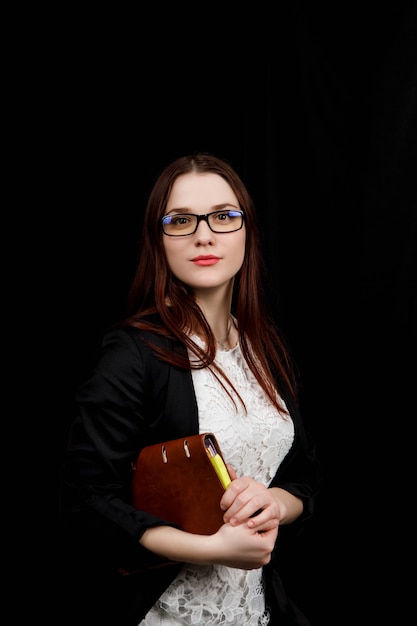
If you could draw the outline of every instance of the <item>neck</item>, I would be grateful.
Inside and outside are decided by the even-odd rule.
[[[225,344],[228,340],[230,335],[230,333],[232,326],[232,317],[230,314],[229,316],[226,335],[222,338],[220,339],[216,337],[216,340],[219,346],[224,349],[225,348]]]

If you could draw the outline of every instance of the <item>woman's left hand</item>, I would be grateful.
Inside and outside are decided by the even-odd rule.
[[[260,531],[265,530],[271,530],[277,527],[280,522],[280,508],[277,500],[269,489],[261,483],[256,481],[250,477],[245,476],[238,478],[234,478],[225,493],[221,500],[221,508],[225,511],[223,519],[225,523],[229,523],[233,526],[246,522],[250,528]]]

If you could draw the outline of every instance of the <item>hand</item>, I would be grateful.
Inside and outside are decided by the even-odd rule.
[[[258,532],[250,528],[245,524],[241,524],[237,526],[232,526],[227,522],[213,535],[207,538],[210,542],[210,562],[216,563],[230,567],[248,570],[252,569],[256,569],[269,563],[278,533],[278,526],[271,530],[262,532]]]
[[[221,507],[225,512],[223,519],[225,523],[230,523],[233,527],[246,522],[248,527],[259,532],[264,532],[275,529],[279,526],[280,518],[280,509],[277,501],[272,492],[261,483],[247,476],[237,478],[233,468],[227,467],[232,478],[232,482],[226,491],[220,502]]]

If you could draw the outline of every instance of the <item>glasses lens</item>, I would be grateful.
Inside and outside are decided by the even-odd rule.
[[[240,211],[230,210],[223,211],[219,211],[208,215],[208,220],[210,228],[215,232],[232,232],[241,228],[242,224],[242,214]]]
[[[197,216],[190,214],[178,214],[176,215],[170,215],[163,217],[162,222],[163,227],[163,231],[167,234],[173,236],[180,236],[190,234],[194,232],[196,228],[197,224]]]

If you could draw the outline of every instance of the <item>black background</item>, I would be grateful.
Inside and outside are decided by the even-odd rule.
[[[314,435],[327,478],[313,524],[287,564],[290,590],[316,624],[343,623],[347,613],[369,619],[401,604],[392,560],[404,553],[403,540],[409,529],[404,508],[411,506],[405,485],[412,449],[409,430],[417,415],[412,391],[415,386],[416,295],[417,139],[417,33],[416,2],[391,4],[388,8],[299,2],[273,12],[258,7],[225,16],[225,9],[211,6],[168,9],[157,6],[141,15],[70,15],[55,33],[51,62],[50,159],[57,196],[59,230],[54,243],[59,279],[53,283],[61,329],[60,352],[54,365],[59,373],[56,419],[59,452],[64,446],[75,390],[94,365],[104,330],[122,314],[138,254],[141,223],[148,193],[157,174],[172,158],[198,150],[210,151],[230,161],[244,180],[257,206],[268,267],[271,309],[290,343],[301,374],[301,397],[306,423]]]

